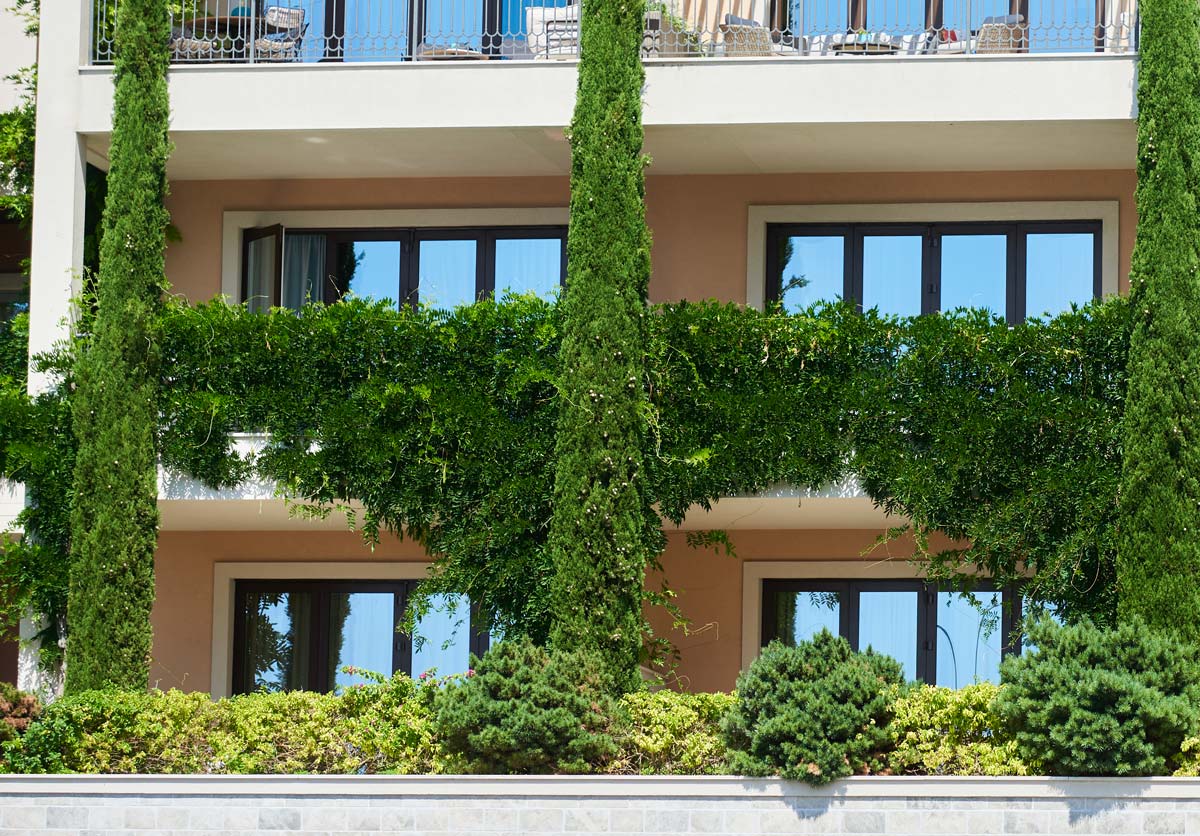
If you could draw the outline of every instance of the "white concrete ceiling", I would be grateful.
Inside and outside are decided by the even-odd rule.
[[[1070,170],[1130,169],[1135,164],[1136,126],[1132,122],[934,123],[799,125],[661,126],[647,128],[645,150],[652,158],[651,175],[834,172],[848,171],[907,172]],[[373,177],[565,176],[569,171],[569,148],[559,128],[413,129],[175,134],[169,174],[175,180],[238,179],[329,179]],[[107,154],[107,136],[88,142],[93,161],[103,164]]]

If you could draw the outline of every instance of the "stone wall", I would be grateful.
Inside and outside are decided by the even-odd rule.
[[[1084,779],[867,777],[850,779],[819,790],[783,781],[725,778],[312,776],[256,777],[196,776],[0,776],[0,834],[140,834],[277,836],[282,832],[313,834],[618,834],[1039,834],[1155,834],[1200,833],[1200,781],[1192,779]]]

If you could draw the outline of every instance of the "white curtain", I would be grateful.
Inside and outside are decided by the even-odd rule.
[[[300,309],[304,304],[322,299],[322,282],[326,261],[326,236],[322,234],[287,234],[285,240],[281,307]]]

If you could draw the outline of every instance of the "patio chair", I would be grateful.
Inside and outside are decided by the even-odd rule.
[[[169,45],[173,61],[207,61],[212,60],[216,44],[214,40],[195,37],[193,30],[186,26],[173,29]]]
[[[279,6],[268,6],[263,13],[263,23],[267,33],[254,41],[256,60],[280,62],[298,60],[303,37],[307,28],[304,9]]]
[[[535,59],[560,59],[577,57],[579,50],[580,20],[580,6],[577,2],[569,5],[557,6],[529,7],[526,11],[526,27],[528,48]]]
[[[769,29],[764,25],[753,19],[743,18],[728,13],[719,27],[723,37],[724,53],[727,57],[754,57],[773,56],[778,54]]]
[[[1026,46],[1027,28],[1024,24],[1024,17],[1020,14],[985,17],[976,36],[974,52],[978,54],[1001,54],[1022,52]]]

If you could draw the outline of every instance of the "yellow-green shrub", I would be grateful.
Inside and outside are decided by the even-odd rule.
[[[28,773],[211,773],[266,774],[391,772],[416,773],[433,771],[435,754],[427,693],[408,678],[401,675],[369,685],[350,688],[342,695],[305,692],[251,694],[212,702],[206,694],[175,691],[138,693],[105,691],[83,692],[52,704],[21,738],[4,746],[8,771]]]
[[[664,690],[656,692],[635,692],[622,697],[622,707],[626,715],[617,735],[619,754],[609,771],[640,774],[719,774],[727,770],[727,753],[720,729],[721,719],[735,702],[734,695],[723,693],[683,693]]]
[[[1002,687],[989,683],[979,683],[957,690],[927,685],[911,689],[897,689],[892,711],[893,719],[889,727],[893,748],[885,761],[890,772],[903,774],[948,775],[1030,775],[1030,768],[1017,754],[1016,742],[1006,731],[991,704]]]

